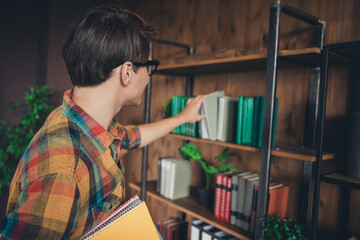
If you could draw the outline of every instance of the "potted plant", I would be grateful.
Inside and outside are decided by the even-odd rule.
[[[265,226],[262,231],[264,232],[264,238],[259,238],[259,240],[278,240],[289,239],[306,240],[310,238],[310,226],[306,226],[295,222],[295,221],[285,218],[281,220],[280,215],[272,216],[267,214],[264,218],[260,219],[260,220],[265,222]]]
[[[238,172],[235,168],[233,168],[232,164],[223,164],[218,167],[211,165],[202,159],[202,156],[197,146],[190,142],[189,143],[180,147],[179,150],[182,157],[186,159],[192,159],[199,164],[202,168],[204,172],[206,181],[205,187],[199,188],[200,204],[204,206],[209,207],[213,204],[214,196],[214,188],[212,187],[214,178],[216,174],[227,171]],[[216,157],[216,160],[221,163],[225,163],[230,157],[235,155],[235,152],[228,153],[229,149],[227,147],[220,155]]]
[[[24,100],[20,102],[16,102],[9,104],[8,109],[10,111],[20,108],[27,109],[19,123],[13,124],[4,120],[0,120],[0,196],[5,189],[9,186],[18,162],[24,153],[29,143],[41,126],[46,118],[54,108],[51,103],[51,99],[53,92],[51,87],[47,86],[41,87],[32,87],[27,91],[26,91]]]

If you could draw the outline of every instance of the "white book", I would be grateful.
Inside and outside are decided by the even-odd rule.
[[[214,226],[210,225],[207,225],[203,227],[202,232],[201,240],[212,240],[212,235],[211,233],[217,230]]]
[[[225,101],[224,97],[220,97],[222,98],[219,98],[218,103],[219,108],[218,113],[218,123],[217,140],[221,140],[223,135],[224,119],[224,113],[225,109],[224,103],[225,105]]]
[[[176,159],[171,159],[170,162],[171,166],[170,167],[170,178],[169,185],[170,185],[168,198],[172,200],[173,200],[189,196],[190,192],[191,169],[191,162],[187,160],[180,158]]]
[[[200,119],[201,133],[201,138],[203,139],[207,139],[211,138],[209,137],[208,122],[207,124],[206,119],[202,119],[201,121]],[[203,107],[201,107],[201,111],[200,109],[202,115],[205,115],[205,111]]]
[[[206,223],[201,220],[193,220],[191,226],[190,240],[201,240],[201,230],[203,226],[207,225]]]
[[[208,131],[210,141],[211,140],[216,140],[217,135],[218,117],[218,100],[219,98],[224,96],[224,91],[218,91],[211,94],[204,100],[202,104],[202,109],[204,110],[206,117],[205,116],[205,121]]]
[[[161,174],[160,191],[160,195],[164,196],[165,192],[165,186],[167,174],[166,167],[165,165],[167,164],[167,158],[163,158],[161,162]]]

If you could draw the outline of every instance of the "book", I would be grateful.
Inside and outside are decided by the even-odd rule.
[[[238,105],[237,118],[237,128],[236,143],[238,144],[242,144],[242,133],[243,109],[243,96],[239,96],[238,98],[238,102],[237,107]]]
[[[258,191],[258,183],[255,183],[253,189],[253,197],[251,211],[250,228],[250,232],[254,232],[255,230],[256,211],[257,207]],[[283,184],[279,184],[272,182],[269,185],[269,193],[274,189],[278,188],[283,186]],[[271,199],[271,195],[269,194],[270,195],[269,200]],[[286,210],[286,207],[285,208]]]
[[[187,160],[179,158],[173,158],[169,160],[170,164],[170,167],[168,175],[169,177],[169,189],[167,197],[172,200],[173,200],[189,196],[190,192],[191,169],[191,162]]]
[[[264,107],[264,97],[263,97],[258,96],[254,97],[254,104],[253,129],[252,142],[252,146],[256,147],[260,147],[261,145],[259,146],[259,142],[261,142],[262,135],[261,137],[260,132],[260,128],[262,128],[262,124],[260,123],[263,121],[264,113],[263,115]]]
[[[228,175],[226,176],[227,180],[225,192],[225,196],[224,209],[225,207],[224,214],[224,219],[222,219],[226,222],[230,222],[230,216],[231,202],[232,196],[231,198],[232,188],[232,177],[236,174],[234,173],[230,175]]]
[[[269,200],[268,214],[273,215],[281,214],[280,215],[281,220],[285,217],[286,213],[288,197],[289,190],[289,186],[282,186],[274,188],[269,188],[270,199]]]
[[[145,203],[138,198],[138,196],[135,196],[129,200],[122,205],[113,213],[79,238],[80,240],[91,239],[118,239],[120,235],[122,239],[134,240],[137,239],[151,239],[157,240],[161,239],[161,238],[154,224],[147,207]],[[141,231],[139,231],[139,226],[141,226]]]
[[[246,179],[247,179],[258,176],[258,174],[256,173],[252,173],[238,178],[238,190],[237,215],[236,226],[241,227],[242,225],[241,221],[242,222],[244,218],[244,210],[245,192],[245,183]]]
[[[241,222],[241,226],[244,230],[248,231],[250,230],[251,212],[251,206],[252,202],[254,185],[259,182],[259,176],[255,176],[257,177],[250,178],[245,180],[245,196],[244,205],[243,210],[244,208],[243,215],[243,221]]]
[[[169,217],[164,219],[163,219],[159,221],[158,222],[158,227],[160,235],[162,236],[164,240],[166,240],[168,237],[168,224],[170,224],[177,221],[178,219],[174,217]]]
[[[162,164],[162,158],[159,158],[158,163],[158,174],[157,183],[156,190],[159,194],[161,190],[161,180]]]
[[[178,218],[171,217],[169,218],[165,218],[164,220],[160,221],[159,227],[160,233],[164,240],[177,240],[186,239],[188,222],[183,220],[181,220]]]
[[[202,230],[202,226],[209,225],[201,220],[193,220],[191,226],[190,240],[201,240]]]
[[[238,98],[234,97],[223,96],[225,97],[219,97],[219,106],[217,136],[217,140],[225,142],[236,142],[236,131],[233,130],[236,129],[237,109]]]
[[[263,97],[258,97],[258,102],[254,104],[256,104],[255,109],[257,108],[258,115],[257,119],[255,120],[257,125],[255,135],[256,133],[256,136],[254,140],[253,146],[261,148],[262,142],[263,124],[264,116],[265,98]],[[276,146],[275,145],[276,128],[277,122],[278,102],[279,102],[278,98],[275,99],[274,114],[274,123],[273,130],[272,143],[272,147]]]
[[[183,220],[179,220],[179,221],[172,223],[168,225],[168,239],[166,240],[179,240],[186,239],[187,237],[188,222]]]
[[[243,97],[243,110],[242,119],[243,117],[242,124],[242,137],[241,144],[246,145],[251,145],[252,143],[253,120],[254,108],[254,97],[250,96],[246,97]]]
[[[223,231],[218,231],[220,232],[216,232],[214,235],[214,236],[213,240],[234,240],[239,239]]]
[[[238,190],[238,179],[243,176],[250,174],[250,172],[245,172],[237,174],[236,174],[232,176],[232,187],[231,200],[230,219],[230,223],[234,225],[236,224],[237,212],[237,208]]]
[[[215,177],[215,191],[214,208],[214,214],[215,218],[220,218],[220,212],[221,196],[223,185],[222,186],[223,180],[222,182],[223,174],[221,173],[217,173]]]
[[[210,141],[211,140],[216,140],[217,131],[218,123],[218,100],[219,98],[224,96],[224,91],[218,91],[209,95],[203,102],[201,106],[206,116],[205,119],[202,120],[202,124],[206,123],[205,124],[208,131]]]
[[[207,225],[203,227],[202,233],[201,240],[211,240],[213,239],[213,235],[217,230],[218,232],[218,229],[211,225]]]
[[[225,209],[226,205],[227,187],[228,180],[233,174],[234,173],[229,171],[227,172],[222,173],[223,177],[222,178],[221,192],[220,209],[220,218],[221,220],[225,220]]]

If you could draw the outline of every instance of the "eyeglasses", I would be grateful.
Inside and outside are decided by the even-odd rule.
[[[133,64],[134,65],[139,67],[146,66],[148,67],[148,72],[149,76],[151,76],[155,73],[158,66],[160,62],[158,60],[154,59],[153,60],[149,60],[145,62],[132,62]]]

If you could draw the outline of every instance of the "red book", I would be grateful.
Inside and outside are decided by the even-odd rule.
[[[216,174],[216,180],[215,178],[216,183],[215,188],[215,193],[214,210],[214,214],[215,218],[220,218],[220,213],[221,195],[222,181],[223,175],[221,173],[217,173],[219,174]]]
[[[285,217],[286,213],[288,197],[289,190],[289,186],[283,186],[277,188],[269,189],[270,197],[269,203],[268,214],[273,215],[281,214],[280,215],[281,220]]]
[[[168,224],[167,229],[168,227],[168,234],[167,239],[163,239],[166,240],[177,240],[186,239],[187,233],[187,229],[188,223],[185,221],[180,221],[179,219],[179,221]]]
[[[220,218],[221,220],[225,220],[225,214],[226,204],[227,188],[227,184],[229,180],[229,178],[231,179],[232,172],[225,172],[224,174],[223,172],[222,183],[221,192],[220,209]]]
[[[226,176],[227,180],[226,188],[225,205],[225,219],[223,219],[227,222],[230,222],[230,217],[231,201],[232,183],[232,175],[228,175]]]

